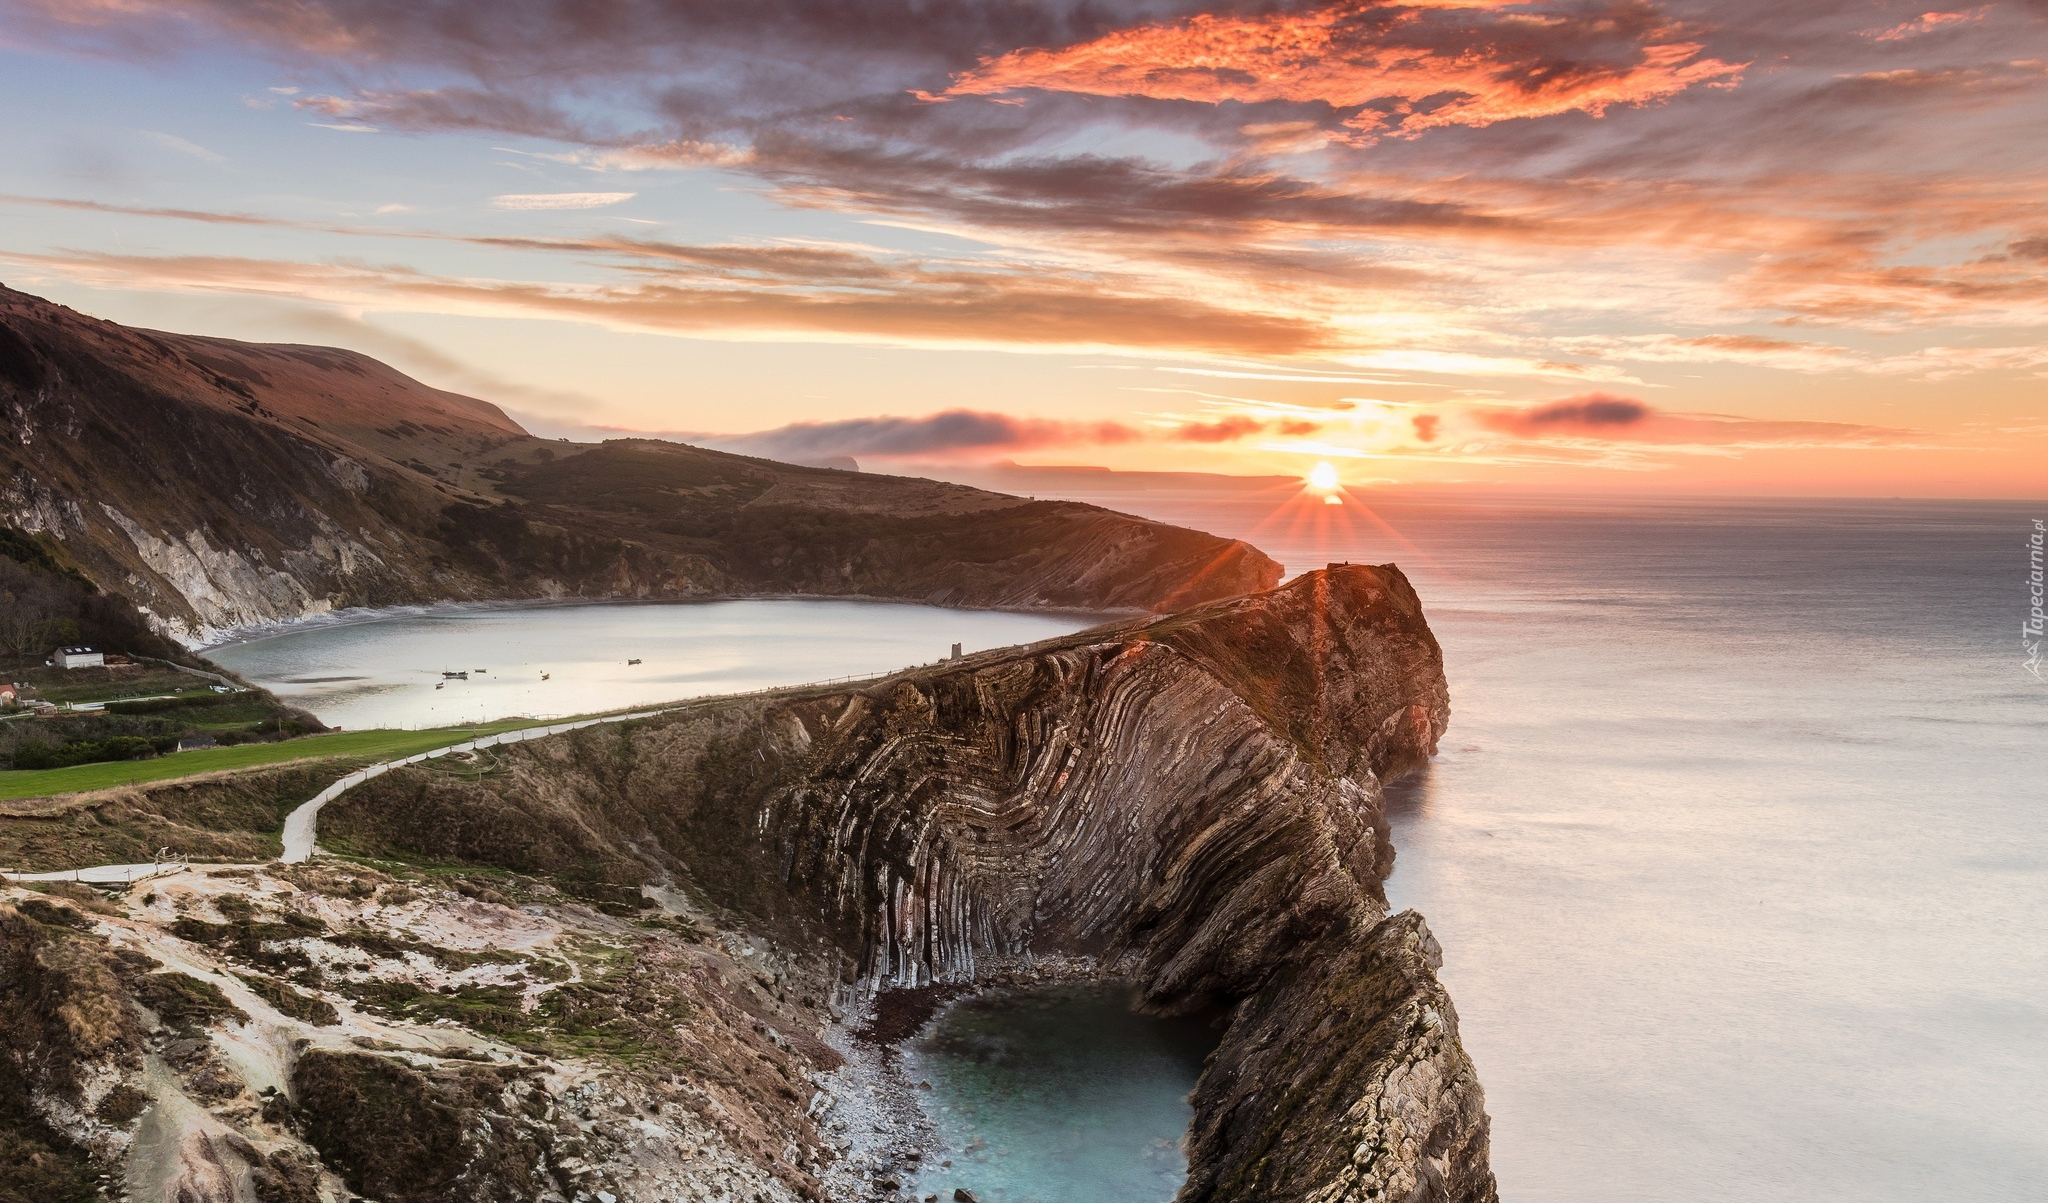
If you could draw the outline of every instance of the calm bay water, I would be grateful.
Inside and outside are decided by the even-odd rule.
[[[2021,666],[2026,533],[2048,504],[1840,503],[1459,503],[1411,499],[1275,509],[1286,497],[1118,496],[1102,503],[1253,540],[1296,571],[1336,560],[1398,562],[1416,583],[1446,654],[1454,715],[1438,761],[1395,793],[1393,903],[1422,910],[1447,950],[1444,973],[1486,1090],[1502,1196],[1517,1201],[2039,1200],[2048,1157],[2048,690]]]
[[[929,1107],[945,1150],[910,1186],[914,1193],[949,1199],[963,1187],[987,1203],[1169,1203],[1187,1174],[1180,1144],[1193,1115],[1185,1101],[1217,1036],[1199,1021],[1158,1019],[1132,1013],[1133,991],[1117,987],[1063,986],[985,994],[949,1007],[908,1051],[908,1073],[932,1084]]]
[[[1045,639],[1090,625],[1098,619],[1078,614],[1019,614],[873,602],[775,599],[673,604],[446,607],[380,612],[357,611],[266,631],[206,650],[207,656],[331,724],[348,729],[434,726],[520,715],[558,716],[881,672],[941,659],[957,641],[967,652]],[[444,679],[443,671],[468,671],[469,679]]]

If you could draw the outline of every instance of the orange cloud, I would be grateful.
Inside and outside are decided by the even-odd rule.
[[[1294,419],[1285,419],[1269,422],[1241,415],[1229,415],[1210,422],[1190,422],[1173,429],[1172,437],[1180,441],[1209,444],[1235,442],[1269,431],[1285,436],[1298,437],[1317,432],[1321,428],[1318,423]]]
[[[1386,134],[1413,136],[1427,129],[1578,112],[1601,116],[1610,105],[1646,105],[1708,81],[1734,82],[1746,65],[1699,57],[1702,46],[1643,6],[1619,5],[1590,13],[1496,12],[1490,0],[1449,0],[1383,4],[1353,0],[1310,12],[1239,16],[1200,15],[1175,22],[1122,30],[1063,50],[1023,49],[985,60],[932,100],[1026,89],[1210,103],[1286,101],[1360,110],[1344,120],[1354,142]]]
[[[1916,37],[1942,29],[1982,21],[1994,6],[1986,5],[1979,8],[1957,12],[1925,12],[1915,19],[1887,29],[1867,31],[1865,35],[1879,41],[1899,41]]]

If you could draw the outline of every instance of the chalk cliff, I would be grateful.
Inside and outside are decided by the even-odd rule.
[[[651,439],[575,444],[534,438],[493,404],[430,388],[365,355],[335,348],[257,344],[124,328],[0,287],[0,522],[50,538],[100,588],[128,595],[178,637],[197,641],[223,629],[350,606],[529,597],[681,598],[762,593],[889,597],[970,606],[1164,609],[1270,586],[1280,568],[1249,545],[1089,506],[1018,498],[940,482],[789,465]]]

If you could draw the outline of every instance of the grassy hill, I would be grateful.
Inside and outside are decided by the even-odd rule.
[[[11,483],[6,523],[61,548],[65,566],[105,590],[118,589],[188,635],[343,606],[548,596],[667,598],[777,594],[878,597],[989,607],[1168,608],[1272,585],[1280,567],[1249,545],[1073,502],[1039,502],[942,482],[792,465],[649,439],[578,445],[532,437],[494,405],[427,387],[366,356],[332,348],[254,344],[130,329],[0,287],[0,471]]]

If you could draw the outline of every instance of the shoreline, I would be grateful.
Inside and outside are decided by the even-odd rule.
[[[823,602],[912,607],[963,612],[1096,618],[1099,625],[1152,613],[1138,608],[1099,609],[1061,606],[1007,607],[961,605],[918,599],[854,595],[766,593],[694,596],[683,598],[637,598],[623,597],[533,598],[417,603],[332,609],[220,630],[206,642],[186,644],[189,650],[199,654],[232,647],[241,647],[304,631],[367,625],[416,618],[454,617],[514,611],[620,606],[690,606],[755,602]]]

